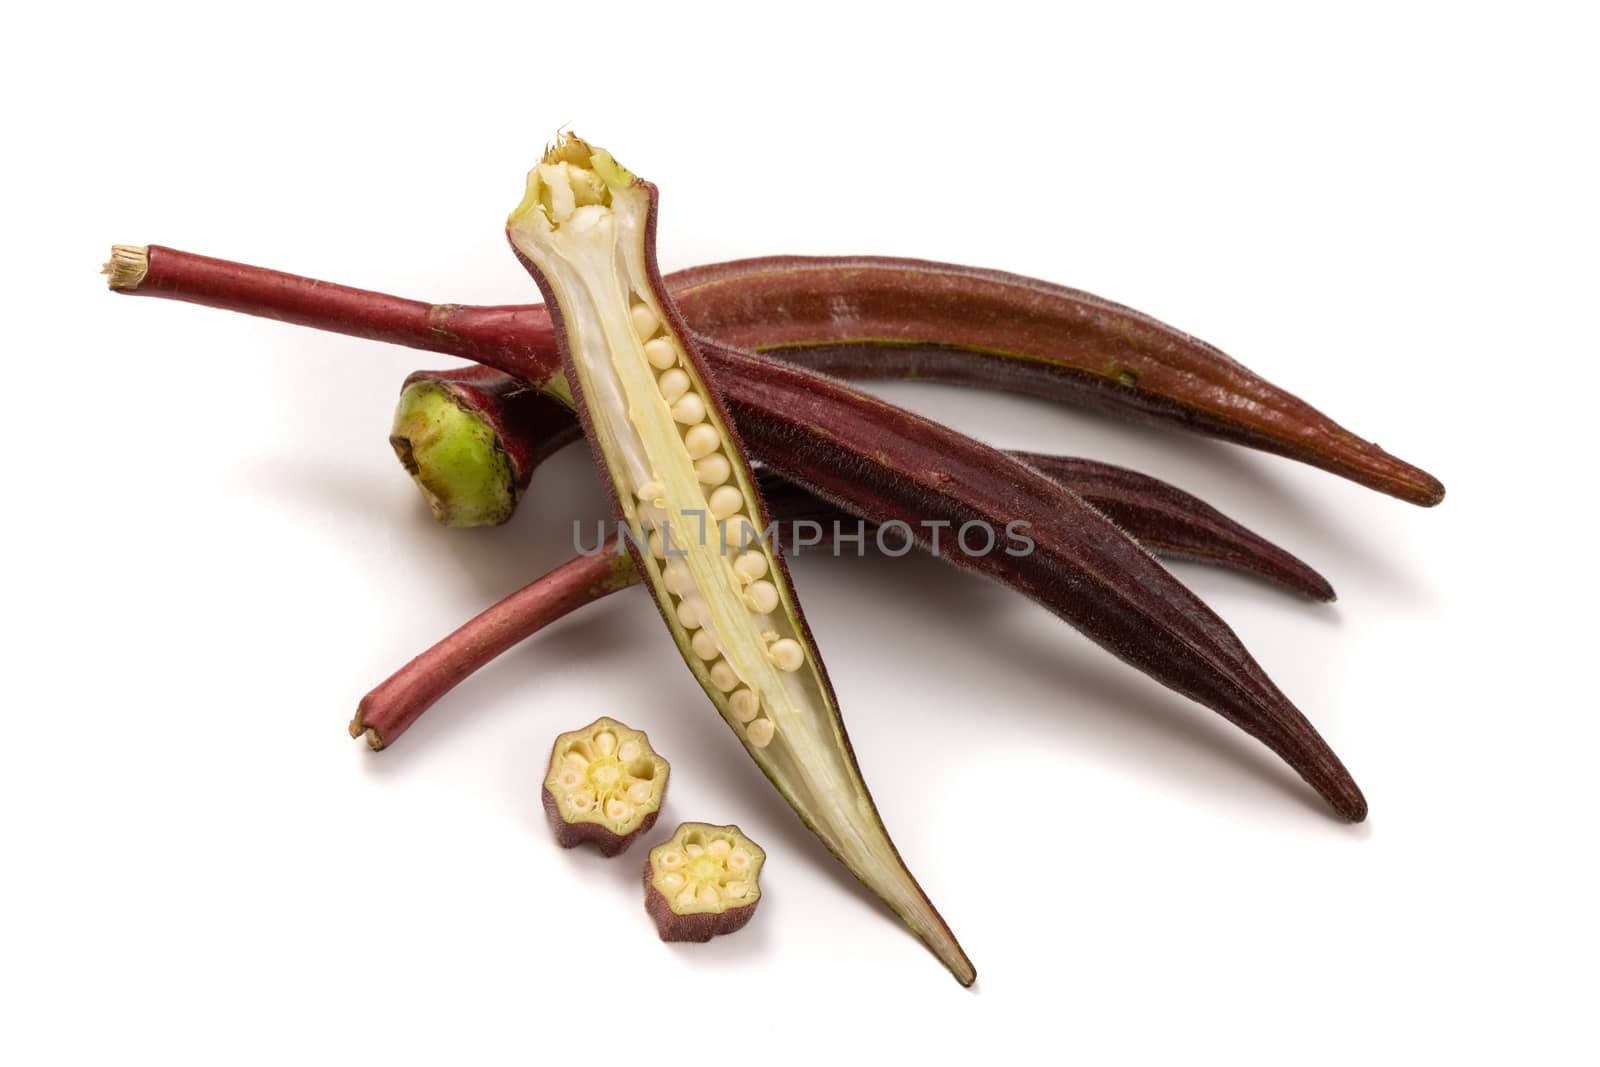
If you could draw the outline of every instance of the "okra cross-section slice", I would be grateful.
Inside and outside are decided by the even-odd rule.
[[[669,774],[669,764],[653,750],[645,734],[604,716],[583,728],[557,735],[543,788],[543,803],[559,844],[568,849],[592,841],[604,855],[613,856],[625,850],[638,835],[652,828],[659,814]]]
[[[671,839],[651,849],[644,870],[646,906],[663,940],[706,942],[714,936],[739,930],[750,920],[760,899],[759,876],[765,857],[764,851],[734,826],[719,826],[695,822],[680,825]]]
[[[525,198],[508,220],[508,237],[545,294],[577,411],[619,515],[632,535],[631,549],[678,647],[696,678],[757,763],[804,821],[860,880],[886,901],[964,985],[975,972],[947,927],[899,858],[858,771],[826,676],[782,562],[762,536],[768,522],[753,476],[701,357],[661,281],[654,254],[656,190],[577,137],[564,136],[528,175]]]

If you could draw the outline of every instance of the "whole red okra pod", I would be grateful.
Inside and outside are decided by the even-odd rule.
[[[405,379],[390,442],[423,491],[438,520],[453,527],[498,524],[511,519],[539,464],[582,434],[573,412],[510,376],[476,365],[463,368],[414,372]],[[1081,458],[1013,451],[1013,455],[1076,493],[1157,555],[1210,563],[1250,573],[1315,599],[1336,600],[1331,584],[1307,564],[1189,493],[1158,479],[1122,467]],[[833,522],[848,514],[781,480],[763,475],[762,494],[780,518]],[[440,417],[424,414],[433,390],[448,397],[457,426],[441,429]],[[452,467],[431,458],[427,439],[444,440]],[[774,495],[805,498],[788,500],[776,508]]]
[[[847,379],[910,378],[992,387],[1083,406],[1143,423],[1197,432],[1305,462],[1417,505],[1436,506],[1446,495],[1440,480],[1352,433],[1306,402],[1260,377],[1218,349],[1141,312],[1085,292],[1001,271],[888,257],[803,257],[779,256],[708,265],[677,272],[664,279],[690,327],[718,340]],[[420,304],[336,286],[312,299],[294,285],[296,278],[149,245],[148,257],[161,263],[153,288],[177,298],[498,364],[532,385],[563,390],[553,331],[544,305],[482,307]],[[113,268],[112,287],[150,292],[129,267],[122,287]]]

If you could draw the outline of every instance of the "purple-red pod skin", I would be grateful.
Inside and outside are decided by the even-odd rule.
[[[640,835],[649,831],[656,823],[659,812],[652,813],[645,818],[636,829],[625,835],[619,835],[605,827],[589,823],[569,823],[562,817],[556,798],[549,788],[541,789],[543,806],[558,844],[563,848],[572,849],[584,844],[593,844],[603,856],[613,857],[628,849]]]
[[[1086,406],[1135,421],[1198,432],[1295,459],[1424,507],[1441,503],[1445,490],[1437,478],[1347,431],[1312,406],[1256,375],[1220,350],[1133,309],[1084,292],[1003,272],[941,263],[882,257],[823,258],[789,256],[711,264],[666,277],[689,325],[728,344],[768,351],[772,356],[849,379],[904,377],[988,386]],[[549,315],[543,306],[432,305],[153,245],[142,248],[118,245],[107,268],[113,292],[175,299],[467,358],[499,367],[542,389],[561,393],[561,366]]]
[[[1025,464],[950,429],[801,368],[776,364],[702,338],[701,347],[751,448],[777,473],[851,512],[884,521],[901,520],[916,533],[931,518],[958,532],[965,523],[1024,522],[1033,550],[1000,563],[997,555],[946,554],[955,564],[1002,579],[1044,606],[1115,655],[1167,686],[1218,712],[1278,753],[1347,820],[1362,821],[1367,803],[1347,770],[1313,727],[1272,682],[1228,626],[1136,542],[1078,496]]]
[[[1146,547],[1162,555],[1217,565],[1254,575],[1324,602],[1336,599],[1332,585],[1312,567],[1197,498],[1159,479],[1117,466],[1081,458],[1014,451],[1010,453],[1080,495]],[[504,373],[475,366],[456,371],[418,371],[406,379],[407,387],[420,381],[437,384],[471,380],[473,391],[460,394],[463,406],[479,413],[495,432],[494,449],[512,458],[519,499],[536,465],[583,434],[573,411]],[[834,521],[843,515],[838,509],[774,477],[758,473],[757,482],[773,516],[786,520]],[[774,505],[773,493],[785,496],[784,507]],[[421,482],[413,460],[406,467]],[[395,446],[403,461],[410,454]]]
[[[667,942],[706,943],[714,937],[735,932],[744,927],[753,917],[759,901],[717,914],[705,913],[684,915],[674,912],[665,896],[651,884],[650,869],[647,862],[644,871],[647,912],[655,923],[660,939]]]
[[[1168,483],[1133,470],[1082,458],[1013,451],[1012,455],[1084,497],[1097,510],[1135,537],[1141,544],[1160,555],[1224,566],[1260,577],[1313,598],[1330,602],[1338,598],[1328,579],[1294,555],[1232,519],[1200,499]]]
[[[751,919],[764,894],[759,884],[766,853],[735,825],[720,826],[693,822],[680,824],[671,838],[650,850],[643,866],[643,882],[646,912],[652,917],[662,941],[702,943],[743,928]],[[687,884],[689,897],[694,897],[696,887],[714,886],[718,890],[739,889],[734,900],[721,899],[714,889],[711,905],[691,899],[678,911],[661,887],[664,879],[677,877],[680,885],[671,891],[681,893]],[[720,857],[704,853],[694,857],[684,855],[689,841],[721,843],[725,851]],[[673,856],[684,863],[669,869],[663,861]],[[732,861],[742,858],[744,865],[737,873],[731,869]],[[697,863],[708,868],[697,878],[693,869]],[[710,905],[714,911],[699,910]]]
[[[668,279],[685,318],[695,329],[730,346],[752,349],[845,379],[900,377],[981,385],[1076,404],[1140,422],[1195,431],[1308,463],[1420,506],[1437,505],[1446,492],[1437,478],[1353,434],[1299,398],[1262,378],[1216,348],[1144,313],[1082,291],[1000,271],[926,261],[885,257],[813,257],[779,256],[708,265],[675,273]]]

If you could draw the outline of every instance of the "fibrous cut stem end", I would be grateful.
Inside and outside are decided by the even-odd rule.
[[[103,265],[101,273],[107,276],[108,287],[113,290],[138,288],[148,272],[149,262],[148,248],[143,246],[113,245],[110,259]]]
[[[663,940],[705,942],[718,935],[737,931],[749,921],[761,896],[759,877],[766,853],[735,826],[718,826],[696,822],[681,824],[669,840],[651,850],[644,871],[646,906]]]
[[[649,829],[658,817],[668,778],[669,764],[652,749],[645,734],[604,716],[584,728],[559,735],[553,747],[543,791],[544,806],[560,845],[570,848],[586,842],[594,843],[604,855],[614,856],[626,849],[639,834]]]

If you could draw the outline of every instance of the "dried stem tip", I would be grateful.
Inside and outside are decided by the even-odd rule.
[[[543,803],[558,841],[566,849],[592,841],[604,855],[614,856],[625,850],[639,834],[648,830],[658,818],[669,774],[669,764],[651,748],[646,735],[610,718],[603,717],[580,729],[557,736],[543,788]]]
[[[765,857],[764,851],[734,826],[718,826],[702,823],[683,823],[670,840],[650,850],[644,872],[646,906],[663,940],[705,942],[716,936],[738,930],[749,921],[760,899],[759,876]]]
[[[136,289],[144,279],[148,270],[149,262],[148,248],[144,246],[113,245],[110,260],[103,265],[101,273],[107,276],[109,289]]]

